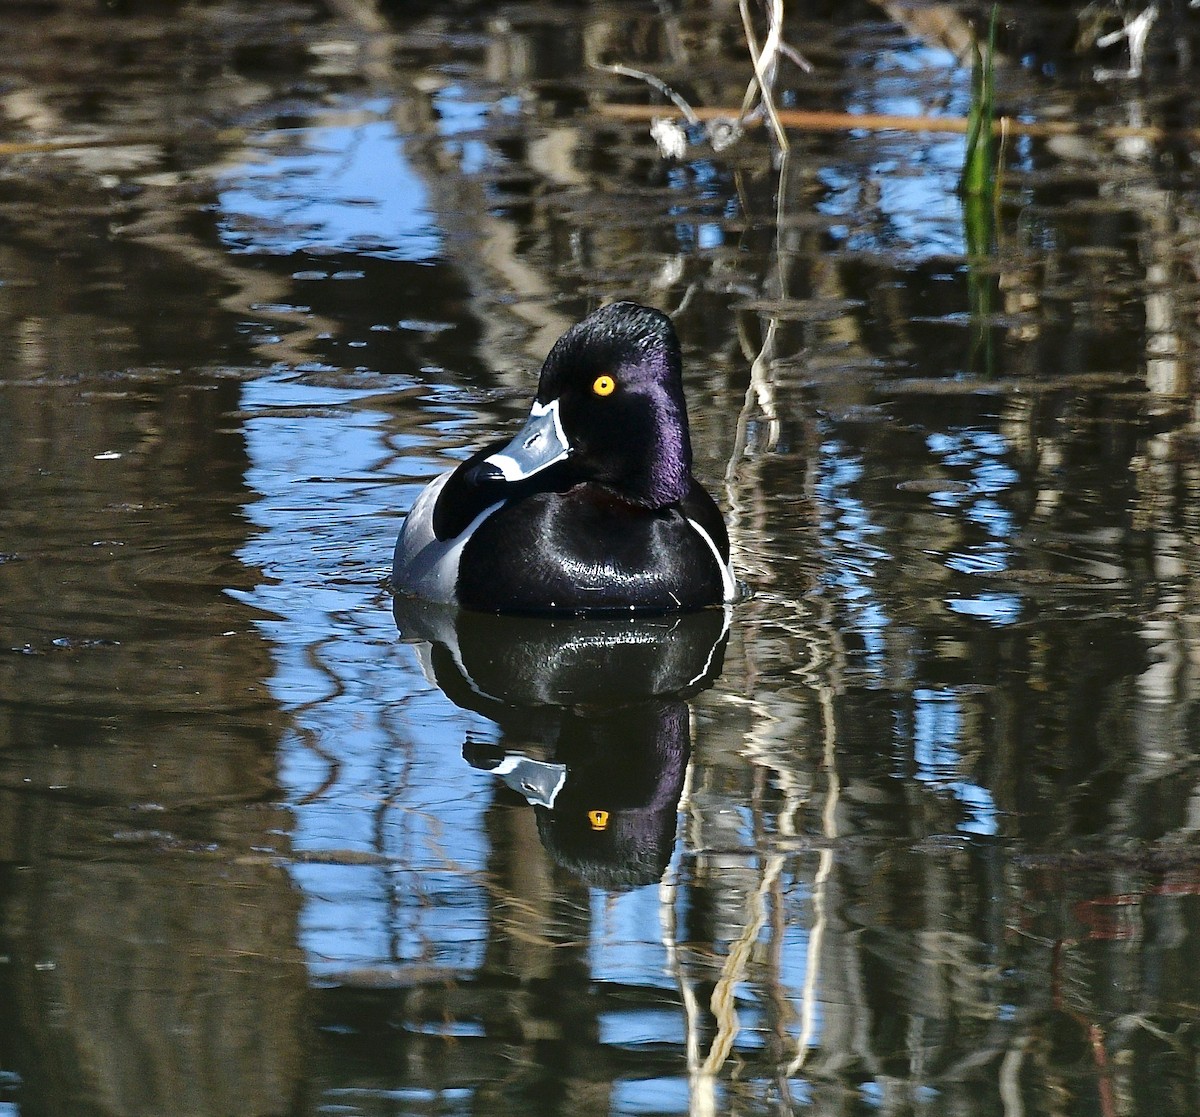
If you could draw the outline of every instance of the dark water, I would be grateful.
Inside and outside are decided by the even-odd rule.
[[[1200,763],[1200,448],[1196,388],[1200,221],[1193,140],[1009,139],[993,250],[969,253],[957,186],[963,139],[919,132],[796,134],[782,167],[761,129],[718,155],[697,134],[681,160],[661,159],[644,125],[601,115],[603,104],[646,102],[645,85],[590,65],[617,62],[654,71],[699,106],[739,105],[749,72],[736,4],[73,3],[4,4],[0,93],[4,148],[0,178],[0,1114],[1122,1114],[1191,1115],[1200,1110]],[[525,413],[541,357],[562,327],[617,294],[673,311],[683,339],[698,473],[723,504],[749,598],[729,613],[625,624],[519,622],[394,608],[384,581],[400,519],[425,480]],[[1190,67],[1200,16],[1164,3],[1140,80],[1094,78],[1127,62],[1123,47],[1075,49],[1079,25],[1054,5],[1004,9],[1000,98],[1014,114],[1100,123],[1196,126]],[[787,29],[815,72],[783,65],[782,103],[834,111],[963,114],[970,80],[921,9],[809,6]]]

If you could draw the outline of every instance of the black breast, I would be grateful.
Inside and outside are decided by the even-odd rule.
[[[722,602],[722,575],[711,550],[675,507],[652,510],[629,504],[596,485],[583,484],[563,494],[537,493],[490,516],[472,536],[461,555],[458,579],[458,600],[463,607],[492,612],[523,612],[618,613],[696,609]]]

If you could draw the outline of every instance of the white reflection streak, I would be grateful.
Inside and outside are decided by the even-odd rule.
[[[778,443],[781,431],[771,370],[774,359],[779,319],[773,316],[769,318],[759,351],[752,360],[745,399],[736,421],[734,441],[725,476],[726,492],[730,513],[728,522],[731,562],[735,569],[741,564],[744,551],[741,536],[741,528],[746,502],[741,499],[737,477],[739,465],[747,453],[749,424],[756,405],[768,422],[766,444],[758,448],[760,452],[772,452]],[[787,297],[787,276],[782,257],[781,234],[786,213],[786,194],[788,150],[781,150],[776,203],[776,259],[780,300]]]
[[[740,1023],[736,1008],[736,985],[744,976],[754,945],[766,921],[766,896],[781,873],[785,860],[783,853],[776,853],[766,858],[760,884],[748,898],[747,909],[747,921],[742,932],[731,946],[712,994],[710,1007],[718,1025],[709,1053],[699,1071],[699,1082],[709,1086],[707,1093],[711,1098],[711,1085],[718,1071],[727,1059],[740,1029]]]
[[[734,442],[725,473],[726,498],[729,510],[727,521],[731,564],[735,571],[746,569],[746,551],[742,530],[749,501],[743,495],[743,489],[738,480],[739,465],[747,455],[750,420],[757,407],[767,419],[767,443],[758,449],[769,452],[778,444],[781,428],[775,403],[774,389],[769,371],[774,348],[774,338],[777,328],[777,319],[771,318],[762,345],[751,366],[749,383],[743,405],[736,420]]]
[[[782,873],[786,860],[785,852],[776,852],[765,858],[761,880],[747,902],[747,920],[742,932],[730,948],[710,1001],[710,1009],[719,1027],[703,1064],[699,1064],[698,1005],[693,991],[688,987],[684,993],[688,1024],[687,1049],[691,1117],[713,1117],[716,1112],[715,1082],[717,1074],[728,1058],[740,1029],[740,1022],[736,1009],[736,984],[744,978],[751,955],[767,918],[767,898]],[[805,791],[785,767],[771,763],[769,750],[751,733],[747,753],[760,758],[775,774],[785,797],[785,803],[778,816],[779,833],[785,840],[796,836],[795,815],[806,799]],[[768,714],[764,714],[760,725],[772,720]]]
[[[1007,1050],[1001,1062],[999,1073],[998,1090],[1005,1117],[1024,1117],[1025,1112],[1020,1087],[1020,1075],[1026,1048],[1030,1041],[1030,1036],[1021,1036],[1012,1047]]]
[[[781,874],[785,861],[784,853],[775,853],[765,860],[763,875],[758,886],[748,899],[746,924],[738,938],[731,946],[710,1001],[710,1009],[718,1024],[717,1033],[703,1062],[700,1058],[700,1007],[695,992],[685,977],[679,953],[676,930],[675,903],[678,888],[677,873],[668,872],[660,886],[660,911],[663,927],[663,944],[666,950],[669,970],[674,971],[685,1011],[686,1057],[689,1079],[689,1114],[693,1117],[716,1117],[716,1075],[728,1057],[740,1028],[736,1007],[737,982],[743,978],[755,944],[766,921],[766,897]],[[689,761],[681,802],[681,819],[689,808],[693,767]],[[798,805],[799,797],[794,792],[789,797],[789,819]]]
[[[676,911],[679,871],[677,859],[664,875],[659,887],[660,919],[662,926],[662,941],[666,954],[668,971],[675,976],[685,1011],[686,1058],[690,1078],[699,1065],[699,1007],[697,998],[684,973],[678,945]],[[685,771],[684,785],[681,792],[676,840],[679,845],[690,804],[690,797],[695,763],[690,758]]]
[[[833,843],[837,836],[837,821],[836,814],[840,793],[840,784],[836,763],[836,734],[833,706],[833,688],[827,684],[820,687],[819,696],[823,725],[823,761],[827,776],[826,800],[822,813],[822,828],[827,844],[820,854],[812,889],[813,921],[809,936],[804,984],[801,996],[801,1028],[797,1043],[797,1054],[787,1068],[786,1076],[790,1078],[803,1067],[815,1032],[818,975],[821,950],[827,919],[825,900],[828,883],[834,863]]]

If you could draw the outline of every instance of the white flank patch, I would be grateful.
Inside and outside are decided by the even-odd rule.
[[[723,602],[732,603],[736,596],[736,585],[731,566],[722,559],[718,548],[711,536],[700,524],[691,518],[687,518],[688,523],[706,543],[712,554],[721,572],[723,587]]]

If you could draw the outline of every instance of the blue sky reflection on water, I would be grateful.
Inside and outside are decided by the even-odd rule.
[[[962,711],[958,696],[953,690],[935,691],[921,687],[912,694],[915,705],[913,735],[915,774],[917,779],[936,791],[951,794],[962,803],[965,818],[958,825],[959,831],[986,836],[995,835],[1000,831],[996,807],[992,794],[987,788],[963,778],[960,772],[962,761],[958,748],[963,734]]]
[[[293,721],[280,750],[279,775],[293,807],[294,878],[304,894],[300,936],[315,976],[410,961],[467,971],[479,964],[485,944],[479,883],[488,852],[480,820],[492,797],[489,781],[461,761],[464,732],[485,740],[495,732],[486,720],[454,709],[424,675],[411,648],[398,644],[388,596],[381,586],[403,503],[443,464],[430,447],[409,435],[389,435],[390,412],[371,406],[372,397],[396,385],[395,377],[363,387],[319,382],[321,372],[282,366],[243,389],[249,484],[259,495],[247,511],[258,530],[240,556],[269,577],[245,599],[266,614],[260,625],[271,641],[277,666],[271,689]],[[441,237],[426,209],[426,188],[404,160],[403,142],[385,116],[387,103],[341,104],[327,121],[267,137],[278,152],[227,176],[221,195],[224,235],[240,251],[289,257],[301,251],[351,252],[436,266]]]
[[[965,148],[965,138],[958,135],[927,135],[918,154],[903,134],[883,132],[856,134],[865,161],[825,167],[817,174],[827,193],[815,206],[820,213],[847,218],[847,225],[838,227],[848,249],[867,252],[897,252],[909,259],[918,260],[936,256],[961,256],[965,251],[961,205],[956,190]],[[864,52],[859,62],[883,75],[870,86],[871,97],[847,103],[846,112],[905,116],[966,114],[969,100],[968,73],[947,50],[911,44],[909,49]],[[939,90],[937,100],[931,103],[929,89]]]
[[[822,527],[829,548],[838,557],[827,565],[827,576],[864,645],[866,666],[882,677],[885,670],[885,632],[890,622],[884,601],[875,584],[878,569],[890,556],[870,541],[881,534],[882,528],[872,521],[870,508],[856,495],[856,486],[863,478],[863,463],[846,444],[830,437],[822,445],[822,470],[817,486],[824,512]]]
[[[246,599],[273,617],[260,623],[271,640],[277,667],[271,688],[293,721],[280,749],[279,777],[294,807],[293,845],[302,855],[333,854],[352,863],[301,862],[293,871],[305,897],[301,936],[315,974],[400,961],[424,961],[461,969],[477,965],[484,946],[483,929],[464,914],[484,901],[473,879],[487,861],[480,819],[490,800],[488,783],[461,761],[463,731],[485,738],[493,731],[486,720],[455,710],[424,677],[410,648],[398,645],[387,595],[379,587],[397,522],[394,500],[402,486],[385,483],[397,466],[385,440],[384,413],[358,409],[359,393],[327,388],[313,394],[324,410],[297,420],[270,414],[298,394],[296,386],[269,376],[246,384],[243,405],[259,416],[245,423],[251,466],[246,478],[260,495],[248,510],[260,532],[243,549],[242,559],[272,577]],[[296,546],[296,530],[306,532],[305,545]],[[379,864],[355,861],[368,855],[381,859]]]
[[[492,106],[470,99],[460,86],[452,84],[439,91],[433,98],[433,103],[439,114],[439,131],[447,140],[447,148],[455,151],[459,158],[460,168],[464,174],[476,174],[486,166],[490,159],[490,150],[482,140],[471,138],[470,133],[483,127]]]
[[[950,569],[965,573],[1000,574],[1012,565],[1012,540],[1017,536],[1017,525],[1012,511],[1005,502],[1005,497],[1019,481],[1019,475],[1009,462],[1010,445],[1000,432],[977,427],[951,428],[927,436],[927,448],[951,476],[965,480],[968,486],[965,492],[932,493],[933,500],[950,514],[959,516],[985,537],[966,549],[946,555],[944,561]],[[1023,607],[1020,594],[993,589],[966,596],[951,596],[946,606],[956,614],[977,618],[997,627],[1009,626],[1020,618]]]
[[[221,233],[234,250],[284,255],[304,250],[351,250],[375,257],[422,261],[436,257],[442,238],[428,209],[426,187],[404,159],[402,138],[386,115],[391,103],[376,100],[342,105],[329,114],[329,120],[310,127],[264,133],[261,160],[230,171],[220,186]]]

